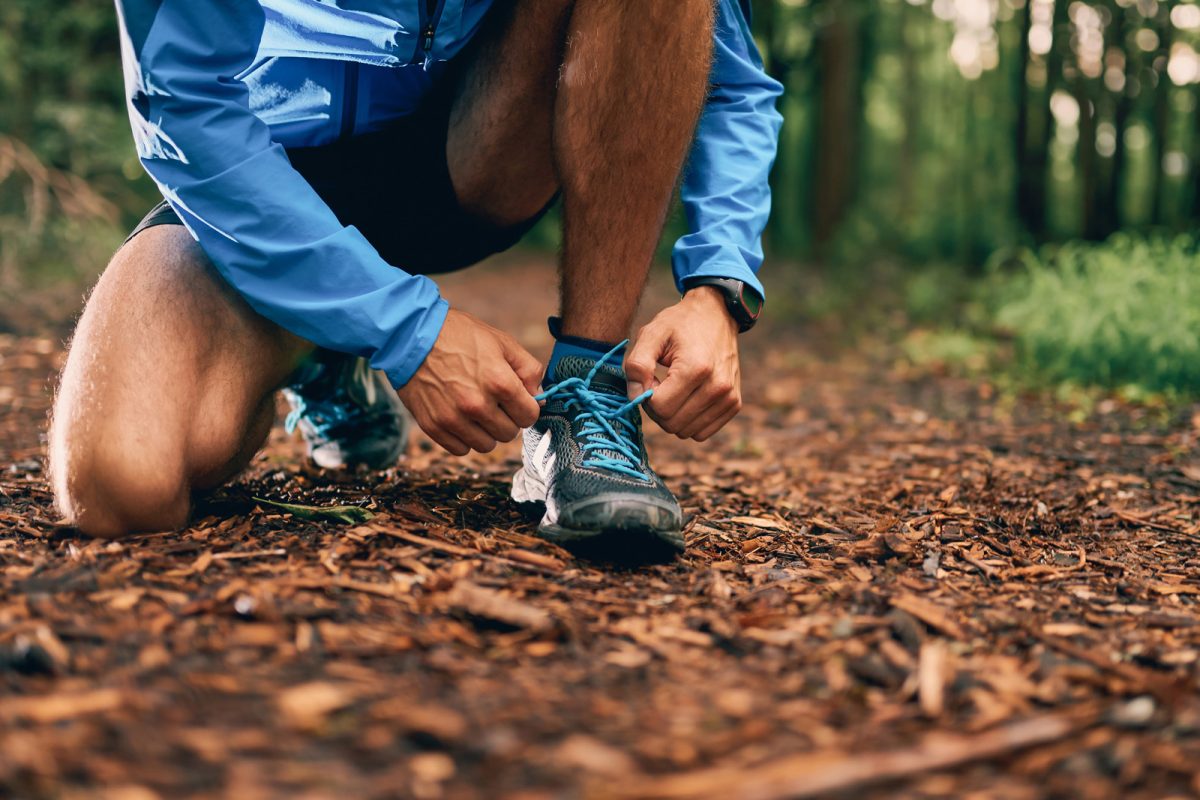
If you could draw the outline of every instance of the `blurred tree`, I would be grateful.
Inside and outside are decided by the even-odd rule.
[[[814,238],[819,246],[832,240],[853,201],[856,190],[859,136],[863,113],[863,60],[867,55],[867,40],[861,4],[846,0],[815,0],[817,4],[816,66],[818,86],[813,182]]]
[[[1164,225],[1169,219],[1164,205],[1164,174],[1170,134],[1170,104],[1171,82],[1168,71],[1174,27],[1170,19],[1170,7],[1166,4],[1154,3],[1154,13],[1145,14],[1154,27],[1148,28],[1157,34],[1158,47],[1153,57],[1151,76],[1154,88],[1153,133],[1153,159],[1152,163],[1153,177],[1151,221],[1156,225]]]
[[[978,265],[995,249],[1013,244],[1107,236],[1115,230],[1141,228],[1191,229],[1200,217],[1200,55],[1200,7],[1195,0],[753,0],[755,29],[768,71],[787,87],[780,104],[786,120],[772,182],[776,206],[767,244],[776,254],[851,262],[891,253],[913,261],[947,260]],[[0,10],[0,134],[52,172],[81,180],[120,209],[121,227],[132,223],[156,196],[134,157],[124,112],[115,15],[110,4],[93,0],[4,0]],[[10,243],[21,233],[20,263],[32,271],[64,260],[63,247],[87,247],[85,238],[55,235],[56,220],[68,217],[53,202],[39,238],[31,236],[36,180],[15,178],[15,159],[0,164],[0,230]]]
[[[1036,58],[1030,47],[1030,40],[1033,30],[1033,0],[1028,0],[1022,9],[1019,59],[1015,62],[1017,117],[1016,142],[1016,157],[1018,168],[1017,206],[1015,210],[1021,222],[1032,236],[1040,239],[1045,229],[1045,182],[1048,159],[1050,116],[1046,98],[1045,83],[1046,67],[1039,54]],[[1043,88],[1040,92],[1033,84],[1039,79]]]

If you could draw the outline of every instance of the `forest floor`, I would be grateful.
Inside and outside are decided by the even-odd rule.
[[[0,797],[38,797],[571,798],[1004,797],[1161,798],[1200,795],[1200,406],[1161,413],[1108,400],[1076,422],[1045,399],[1009,397],[989,384],[913,369],[888,344],[822,349],[800,329],[769,321],[745,340],[746,411],[706,446],[650,434],[651,459],[678,494],[688,516],[686,556],[671,564],[627,569],[586,562],[533,537],[534,522],[506,496],[517,447],[458,461],[417,440],[400,469],[369,475],[328,474],[302,465],[299,444],[277,430],[245,476],[206,502],[188,530],[112,543],[90,540],[56,523],[41,459],[49,391],[64,354],[57,337],[0,336]],[[543,318],[554,297],[549,265],[515,261],[445,281],[451,301],[511,330],[541,357],[549,351]],[[309,521],[255,498],[307,505],[352,504],[375,512],[368,522]]]

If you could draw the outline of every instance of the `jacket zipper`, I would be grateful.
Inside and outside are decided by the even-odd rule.
[[[353,136],[356,124],[358,93],[359,63],[352,61],[343,62],[345,66],[345,78],[340,138],[345,139]]]
[[[418,47],[418,52],[414,57],[414,63],[421,63],[429,60],[434,41],[434,38],[444,2],[444,0],[425,0],[424,7],[424,21],[421,27],[420,39]]]

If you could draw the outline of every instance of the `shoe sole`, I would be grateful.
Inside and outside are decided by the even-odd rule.
[[[552,514],[547,504],[548,488],[544,479],[526,464],[513,477],[512,498],[519,503],[543,505],[546,510],[537,528],[538,535],[584,557],[622,563],[654,563],[668,561],[685,551],[685,544],[675,509],[643,500],[634,500],[618,495],[601,495],[578,503],[566,510],[571,518],[594,516],[599,525],[579,528],[558,524],[564,510]]]
[[[684,552],[686,546],[682,535],[679,531],[667,530],[629,520],[599,529],[576,529],[554,524],[541,523],[536,530],[539,536],[572,552],[577,555],[588,559],[628,564],[669,562]]]

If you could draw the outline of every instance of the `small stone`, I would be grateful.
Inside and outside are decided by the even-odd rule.
[[[1115,708],[1111,715],[1111,720],[1114,725],[1125,728],[1144,728],[1149,724],[1156,711],[1156,704],[1153,698],[1146,696],[1140,696]]]
[[[234,601],[234,609],[237,614],[242,617],[252,617],[256,609],[257,605],[255,598],[247,594],[239,594]]]

